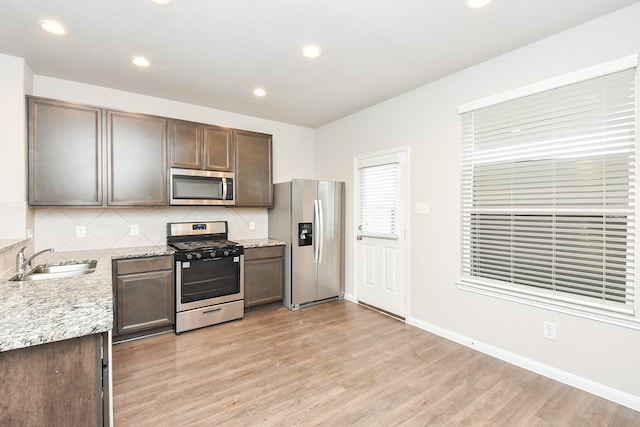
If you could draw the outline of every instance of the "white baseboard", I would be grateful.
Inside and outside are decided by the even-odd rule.
[[[640,412],[640,396],[636,396],[556,368],[521,356],[456,333],[409,316],[407,323],[414,326],[460,344],[497,358],[504,361],[552,379],[630,408]]]
[[[354,303],[358,303],[357,302],[354,295],[352,294],[345,293],[344,295],[344,299]]]

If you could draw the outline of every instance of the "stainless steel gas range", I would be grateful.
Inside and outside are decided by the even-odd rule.
[[[167,244],[175,250],[176,274],[176,334],[190,330],[242,318],[244,314],[244,247],[228,239],[228,226],[226,221],[210,221],[208,222],[180,222],[167,224]]]

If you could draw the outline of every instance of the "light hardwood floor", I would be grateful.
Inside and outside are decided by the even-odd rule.
[[[178,335],[167,334],[116,345],[113,350],[114,420],[116,426],[168,426],[183,425],[206,426],[305,426],[309,425],[348,426],[640,426],[640,413],[493,358],[353,303],[342,301],[308,307],[293,313],[282,307],[272,307],[247,314],[244,319]]]

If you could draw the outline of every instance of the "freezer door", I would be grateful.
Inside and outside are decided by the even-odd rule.
[[[292,250],[291,269],[291,303],[295,306],[318,300],[318,293],[316,279],[316,264],[314,258],[317,248],[317,227],[314,206],[317,199],[317,185],[315,180],[292,180],[292,199],[291,203],[292,215],[291,232],[293,237],[291,241]],[[298,240],[302,236],[298,236],[299,223],[311,223],[313,244],[309,245],[299,245]]]
[[[318,181],[319,223],[317,227],[318,231],[316,240],[319,246],[317,268],[318,300],[344,295],[344,264],[343,260],[344,244],[344,238],[343,234],[344,226],[344,182]]]

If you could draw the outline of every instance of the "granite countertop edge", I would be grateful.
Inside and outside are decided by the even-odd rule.
[[[0,275],[0,345],[0,352],[106,332],[113,328],[113,319],[112,260],[140,258],[174,254],[173,250],[166,246],[150,246],[144,247],[91,250],[68,252],[55,252],[38,256],[32,265],[69,263],[73,261],[98,260],[96,269],[94,273],[72,278],[51,279],[38,281],[10,281],[16,273],[10,272]]]
[[[242,245],[245,249],[248,248],[269,247],[272,246],[285,246],[286,242],[280,240],[268,238],[263,238],[259,239],[234,239],[235,242]]]

